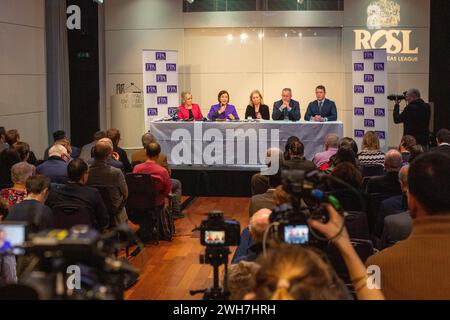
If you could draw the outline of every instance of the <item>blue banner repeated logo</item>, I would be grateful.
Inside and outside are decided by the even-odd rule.
[[[375,78],[373,74],[364,74],[364,82],[374,82],[375,80]]]
[[[374,63],[374,70],[377,71],[384,71],[385,67],[385,64],[383,63]]]
[[[364,71],[364,63],[354,63],[354,71]]]
[[[356,129],[355,128],[354,133],[355,138],[363,138],[365,133],[365,131],[363,130]]]
[[[364,119],[364,127],[374,128],[375,126],[375,120],[373,119]]]
[[[372,51],[364,51],[363,55],[363,59],[366,60],[373,60],[374,58],[374,52]]]
[[[380,140],[384,140],[386,139],[386,135],[385,131],[375,131],[376,134]]]
[[[157,86],[153,85],[147,85],[146,88],[146,93],[149,94],[156,94],[157,92]]]
[[[156,63],[146,63],[145,66],[146,71],[156,71]]]
[[[374,111],[374,116],[377,117],[385,117],[385,109],[383,108],[375,108]]]
[[[166,60],[166,53],[164,52],[155,52],[155,59],[158,60]]]
[[[354,93],[364,93],[364,86],[362,85],[355,85],[354,88]]]
[[[163,104],[167,104],[168,102],[168,101],[167,97],[163,96],[159,96],[158,98],[157,96],[157,103],[158,105]]]
[[[364,97],[364,104],[367,105],[375,105],[375,98],[373,97]]]
[[[383,85],[377,85],[375,86],[374,87],[374,93],[377,94],[385,94],[385,86]]]
[[[176,85],[168,85],[167,88],[167,93],[176,93],[178,92],[177,87]]]
[[[157,74],[156,77],[156,82],[167,82],[167,75],[163,74]]]
[[[356,107],[358,108],[354,108],[354,115],[357,116],[364,116],[365,112],[364,108],[362,108]]]
[[[147,116],[157,116],[158,114],[158,109],[156,108],[147,108]]]
[[[174,63],[167,63],[166,66],[166,71],[176,71],[176,64]]]
[[[176,107],[169,107],[168,110],[168,114],[170,115],[175,114],[178,110],[178,108]]]

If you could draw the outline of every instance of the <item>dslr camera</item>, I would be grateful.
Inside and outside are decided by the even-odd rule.
[[[404,92],[402,93],[404,94],[391,94],[387,96],[387,99],[391,101],[401,101],[406,99],[406,95],[407,91],[406,91]]]
[[[225,220],[221,211],[212,211],[208,213],[208,218],[201,222],[200,230],[201,240],[201,245],[209,247],[232,246],[239,246],[240,238],[240,223],[236,220]]]

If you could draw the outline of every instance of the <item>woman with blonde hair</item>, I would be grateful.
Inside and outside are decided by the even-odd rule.
[[[385,155],[380,149],[380,143],[379,139],[377,135],[374,131],[369,131],[364,134],[362,144],[362,151],[358,155],[358,159],[361,166],[383,166],[384,168]]]
[[[270,117],[269,108],[267,105],[263,104],[263,99],[262,95],[259,90],[253,90],[250,95],[249,104],[247,107],[245,114],[245,118],[270,120]]]
[[[179,107],[178,110],[178,119],[181,120],[199,120],[203,119],[203,116],[199,105],[195,103],[193,103],[193,97],[191,93],[189,92],[186,92],[182,93],[182,103]]]

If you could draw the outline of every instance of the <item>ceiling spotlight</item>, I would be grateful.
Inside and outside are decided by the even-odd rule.
[[[242,41],[246,41],[244,40],[248,39],[248,34],[247,33],[242,33],[240,36],[240,38]]]
[[[258,37],[261,41],[264,37],[264,34],[265,33],[261,32],[258,34]]]
[[[302,33],[301,32],[297,35],[300,37],[302,37]]]
[[[185,0],[190,4],[191,4],[196,0]]]
[[[232,39],[233,41],[233,35],[232,34],[228,34],[227,37],[227,39],[231,41]]]
[[[287,38],[288,36],[287,32],[286,34],[285,32],[284,37]]]

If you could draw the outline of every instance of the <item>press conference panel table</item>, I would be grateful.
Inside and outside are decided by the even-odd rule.
[[[211,144],[211,140],[203,141],[203,135],[210,129],[218,129],[223,137],[223,146],[224,154],[226,151],[226,142],[235,138],[227,134],[227,129],[236,130],[241,129],[247,134],[251,131],[251,133],[256,134],[257,141],[252,141],[253,143],[257,142],[258,148],[261,143],[264,150],[270,147],[278,147],[283,150],[287,139],[291,136],[295,136],[299,137],[305,147],[305,158],[312,159],[315,153],[323,151],[323,143],[327,134],[334,133],[342,137],[343,133],[343,127],[342,122],[326,122],[322,123],[310,122],[270,121],[246,122],[247,121],[233,122],[207,122],[165,121],[163,122],[151,122],[149,130],[155,137],[161,146],[163,152],[167,155],[169,164],[174,165],[179,165],[178,161],[172,158],[172,151],[175,146],[179,145],[181,140],[190,137],[190,143],[188,139],[182,143],[191,144],[190,149],[192,153],[191,158],[192,162],[187,164],[206,166],[204,167],[226,168],[240,166],[257,165],[262,162],[242,161],[236,160],[237,152],[235,152],[235,161],[231,164],[225,164],[226,155],[223,155],[224,164],[206,165],[201,156],[206,147]],[[279,141],[271,139],[271,134],[275,133],[274,129],[279,131]],[[181,139],[178,135],[184,133],[190,133]],[[213,135],[219,133],[214,130],[207,132]],[[247,140],[246,147],[248,153],[249,144],[252,143]],[[183,129],[187,131],[174,131],[177,129]],[[173,136],[173,132],[177,133]]]

